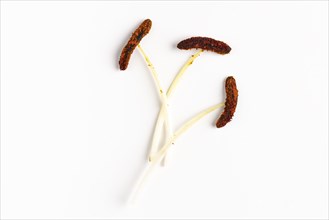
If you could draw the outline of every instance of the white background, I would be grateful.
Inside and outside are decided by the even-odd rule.
[[[1,2],[1,218],[7,218],[197,218],[278,218],[315,219],[328,218],[328,2],[156,2],[90,2],[86,1],[32,2]],[[175,46],[179,41],[192,36],[206,36],[225,41],[232,47],[231,54],[224,56],[206,52],[196,60],[183,78],[172,99],[172,110],[175,130],[192,116],[207,107],[224,100],[224,79],[231,74],[236,78],[239,91],[239,102],[234,119],[223,129],[215,129],[214,123],[220,111],[207,116],[177,141],[165,168],[158,167],[147,183],[135,206],[126,206],[125,201],[135,181],[146,163],[146,157],[160,103],[151,77],[142,58],[137,51],[133,54],[128,70],[124,72],[118,70],[118,56],[130,34],[145,18],[152,18],[153,24],[151,32],[141,43],[155,65],[163,85],[167,87],[181,66],[194,51],[179,51]]]

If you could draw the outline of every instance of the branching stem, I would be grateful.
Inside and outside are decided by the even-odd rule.
[[[149,153],[149,158],[152,157],[157,148],[159,144],[161,128],[165,120],[166,114],[166,107],[163,103],[159,112],[153,136],[151,149]],[[170,98],[173,92],[176,88],[180,80],[187,69],[194,61],[203,51],[204,50],[198,50],[195,54],[190,57],[182,67],[172,82],[167,92],[167,97],[168,103],[166,104],[169,104]],[[170,132],[169,133],[168,136],[170,140],[173,135],[172,130],[166,130]]]
[[[223,106],[224,106],[224,102],[219,104],[215,105],[208,108],[198,114],[192,118],[180,127],[174,134],[163,146],[159,152],[150,158],[151,159],[150,163],[148,163],[137,182],[135,186],[129,199],[129,202],[134,202],[138,194],[139,193],[148,177],[151,173],[156,165],[163,159],[166,154],[167,150],[172,146],[171,143],[173,142],[179,137],[183,134],[197,122],[204,117],[210,113],[218,109]]]

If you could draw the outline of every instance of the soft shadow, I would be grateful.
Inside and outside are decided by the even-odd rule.
[[[135,174],[133,175],[132,176],[130,182],[129,180],[129,184],[126,185],[122,191],[123,192],[118,195],[118,202],[121,206],[125,206],[129,205],[128,202],[129,199],[136,185],[136,184],[140,177],[144,169],[147,165],[147,163],[148,162],[144,161],[143,162],[139,164],[138,169],[137,169]]]
[[[171,45],[173,49],[179,49],[177,47],[177,43],[174,43]]]
[[[127,206],[129,197],[134,189],[135,186],[138,180],[144,169],[147,165],[148,161],[148,156],[151,149],[151,147],[153,136],[153,132],[152,132],[147,143],[147,147],[143,146],[139,147],[139,149],[145,149],[144,152],[145,157],[143,157],[143,158],[138,165],[138,167],[135,171],[134,176],[133,174],[128,184],[124,186],[123,185],[122,194],[121,192],[118,196],[118,203],[122,206]],[[154,131],[156,124],[156,120],[153,126],[153,131]]]
[[[219,102],[219,103],[224,102],[225,102],[226,96],[225,85],[226,78],[225,77],[222,81],[222,91],[224,95],[225,99]],[[224,106],[220,108],[220,114],[216,116],[216,117],[213,121],[213,126],[217,127],[216,126],[216,123],[218,119],[224,110],[224,107],[226,106]]]

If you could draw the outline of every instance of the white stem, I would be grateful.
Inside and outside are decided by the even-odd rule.
[[[164,92],[161,86],[161,84],[157,73],[155,70],[154,66],[150,60],[146,53],[142,48],[140,44],[138,46],[139,51],[145,60],[150,71],[152,75],[156,85],[157,89],[158,90],[163,109],[163,118],[162,125],[164,120],[165,124],[165,126],[167,134],[172,134],[172,130],[171,119],[170,114],[168,108],[168,101],[167,96]],[[153,154],[156,149],[152,147],[150,151],[151,151]],[[157,137],[157,140],[159,140],[159,137]],[[152,145],[153,147],[153,142]]]
[[[202,118],[211,112],[225,105],[223,104],[225,103],[221,103],[216,105],[215,105],[206,109],[198,114],[192,118],[177,130],[170,140],[166,142],[166,143],[155,155],[150,157],[149,160],[150,162],[156,161],[163,156],[164,156],[167,151],[171,146],[171,143],[176,141],[176,139],[182,135],[184,133],[197,122]]]
[[[159,112],[157,121],[156,123],[154,132],[152,142],[151,148],[149,154],[149,158],[155,153],[159,144],[160,138],[160,133],[162,130],[162,126],[164,122],[165,109],[164,105],[161,105],[161,108]]]
[[[156,149],[156,148],[159,144],[160,136],[161,129],[164,122],[164,118],[166,117],[165,107],[166,106],[162,105],[158,115],[158,117],[155,128],[153,136],[151,149],[149,154],[149,158],[155,153]],[[173,80],[167,92],[167,99],[170,100],[171,95],[177,86],[178,83],[187,69],[194,61],[203,51],[204,50],[199,50],[187,60]],[[171,138],[173,134],[172,130],[169,130],[169,134],[168,132],[169,139]]]
[[[150,175],[154,168],[164,157],[169,148],[173,145],[170,144],[173,142],[190,128],[197,122],[204,117],[210,113],[218,109],[223,106],[224,106],[224,102],[219,104],[215,105],[206,109],[195,116],[188,121],[179,128],[174,134],[163,146],[159,152],[155,155],[151,157],[150,156],[151,161],[152,162],[148,163],[138,180],[136,184],[128,201],[130,203],[134,202],[148,177]]]
[[[202,50],[198,50],[195,54],[190,57],[183,66],[175,77],[170,86],[167,92],[167,97],[169,98],[174,90],[176,89],[178,83],[188,67],[192,64],[197,57],[204,51]]]
[[[143,188],[148,177],[153,170],[154,170],[156,163],[147,163],[147,164],[143,171],[139,177],[128,199],[128,204],[134,204],[140,192]]]

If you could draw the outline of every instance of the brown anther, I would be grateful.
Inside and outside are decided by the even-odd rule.
[[[120,70],[124,70],[127,69],[131,55],[142,39],[144,37],[148,34],[150,30],[152,25],[152,21],[149,19],[147,19],[142,22],[142,23],[133,33],[129,40],[123,49],[121,53],[119,62]]]
[[[193,37],[186,39],[178,43],[177,47],[180,49],[188,50],[189,49],[199,49],[211,51],[222,55],[227,54],[231,51],[231,48],[225,43],[221,41],[216,40],[211,38],[205,37]]]
[[[236,85],[235,79],[231,76],[228,76],[225,83],[226,97],[225,106],[224,110],[219,118],[216,123],[216,127],[219,128],[220,128],[226,125],[232,118],[236,109],[238,98],[238,91]]]

